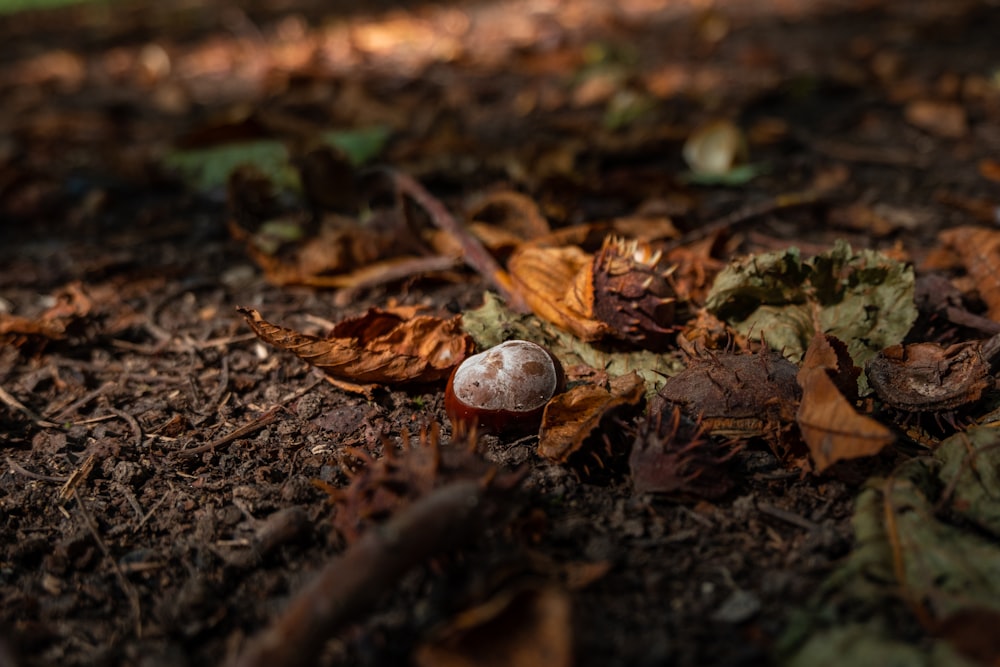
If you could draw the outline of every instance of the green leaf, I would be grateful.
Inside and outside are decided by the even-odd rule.
[[[274,140],[257,140],[195,149],[174,151],[166,156],[164,163],[167,168],[176,171],[190,187],[202,192],[208,192],[225,187],[231,173],[241,166],[247,165],[252,166],[269,177],[277,190],[300,191],[301,187],[297,170],[290,164],[290,154],[284,143]]]
[[[742,164],[734,167],[724,172],[687,172],[681,176],[681,181],[689,184],[708,186],[722,186],[735,187],[744,185],[758,176],[770,172],[770,164],[761,162]]]
[[[822,332],[833,335],[845,342],[856,365],[860,366],[885,347],[901,342],[916,319],[917,313],[913,298],[915,282],[912,268],[873,250],[853,251],[847,243],[839,240],[832,249],[808,260],[802,260],[796,248],[737,259],[719,274],[706,301],[707,309],[745,335],[765,339],[770,346],[781,350],[787,358],[797,361],[801,358],[818,325]]]
[[[384,149],[391,135],[391,129],[386,126],[372,126],[374,127],[325,132],[321,136],[322,141],[342,151],[354,166],[362,165],[376,158]]]
[[[793,621],[779,644],[780,664],[796,667],[819,665],[925,665],[929,667],[976,664],[969,658],[982,648],[968,627],[988,631],[1000,616],[1000,475],[1000,432],[993,428],[977,427],[949,438],[929,457],[908,460],[887,479],[872,479],[858,498],[853,519],[856,547],[821,587],[807,609]],[[935,633],[922,639],[920,650],[913,645],[912,629],[901,629],[900,619],[917,619],[917,608]],[[988,532],[975,530],[975,523]]]
[[[172,152],[165,157],[164,164],[167,168],[176,171],[189,186],[201,192],[209,192],[225,187],[231,173],[241,166],[251,166],[270,178],[277,191],[301,192],[301,183],[298,171],[292,163],[289,149],[282,140],[262,139]],[[390,135],[390,129],[384,126],[325,132],[320,137],[321,141],[342,151],[353,165],[360,165],[376,157],[384,148]]]

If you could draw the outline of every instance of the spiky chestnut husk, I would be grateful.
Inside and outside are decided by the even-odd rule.
[[[517,434],[524,435],[537,432],[544,409],[551,398],[565,388],[565,376],[561,363],[548,349],[529,341],[511,340],[468,358],[452,372],[445,394],[445,409],[455,428],[495,434]]]
[[[649,244],[639,240],[608,236],[593,261],[593,316],[608,325],[615,337],[645,348],[661,348],[674,333],[676,294],[669,280],[670,271],[661,269],[662,251],[653,251]]]
[[[651,406],[650,415],[639,431],[633,443],[629,459],[630,476],[636,493],[659,493],[678,498],[704,498],[713,499],[725,496],[735,485],[725,465],[737,450],[737,446],[720,444],[710,439],[701,426],[682,413],[679,406],[658,397]]]

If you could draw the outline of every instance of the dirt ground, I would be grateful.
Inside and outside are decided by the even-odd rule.
[[[1000,154],[1000,11],[991,3],[760,0],[754,2],[517,0],[353,7],[260,0],[242,9],[223,3],[108,4],[4,17],[0,30],[0,314],[24,322],[58,321],[58,330],[0,330],[0,526],[0,665],[211,665],[231,663],[323,566],[350,547],[336,525],[330,489],[344,489],[364,466],[344,448],[368,451],[374,459],[431,424],[440,424],[442,447],[452,439],[441,385],[378,390],[371,399],[337,390],[299,358],[259,342],[235,308],[252,306],[272,321],[313,334],[375,305],[421,304],[447,317],[481,305],[486,282],[462,268],[346,292],[270,283],[228,230],[224,191],[194,192],[160,166],[166,150],[252,112],[333,129],[385,123],[395,134],[379,160],[413,176],[456,212],[501,185],[534,198],[555,226],[632,214],[644,206],[667,212],[683,234],[739,208],[803,189],[832,172],[842,179],[831,199],[748,217],[727,231],[730,256],[797,245],[810,255],[842,237],[857,247],[882,248],[919,265],[944,227],[988,221],[1000,188],[988,162]],[[431,550],[400,572],[369,573],[385,593],[333,629],[313,665],[486,664],[500,645],[558,644],[561,630],[538,619],[533,639],[509,617],[466,643],[466,663],[441,658],[432,647],[460,613],[502,598],[509,616],[531,618],[566,600],[574,665],[756,665],[776,662],[776,644],[793,616],[852,546],[852,504],[862,482],[918,450],[911,442],[825,476],[779,459],[765,442],[748,440],[729,463],[733,489],[717,500],[635,494],[626,471],[593,481],[536,455],[533,438],[507,442],[488,435],[480,446],[488,460],[525,476],[454,549]],[[748,183],[733,186],[688,184],[680,148],[694,128],[720,116],[748,129],[751,160],[770,167]],[[608,101],[623,91],[647,95],[653,110],[617,127],[607,119]],[[976,332],[920,319],[910,338],[960,341]],[[879,212],[880,227],[840,214],[853,203]],[[594,60],[618,69],[583,86],[580,73]],[[897,618],[903,633],[920,634],[914,619]]]

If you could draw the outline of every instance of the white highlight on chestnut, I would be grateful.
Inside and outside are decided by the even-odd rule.
[[[535,343],[519,340],[511,340],[468,358],[459,366],[453,378],[452,387],[455,397],[468,406],[483,410],[530,411],[543,406],[557,390],[559,375],[552,357],[545,349]]]

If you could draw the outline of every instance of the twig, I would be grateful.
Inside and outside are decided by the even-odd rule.
[[[758,502],[756,505],[758,511],[764,514],[809,531],[816,531],[818,528],[817,524],[799,515],[764,502]]]
[[[116,408],[110,407],[109,406],[108,411],[126,422],[132,431],[134,436],[134,446],[139,447],[142,443],[142,430],[136,418],[130,414]]]
[[[59,424],[47,420],[42,417],[23,404],[1,387],[0,388],[0,400],[11,408],[24,414],[33,422],[38,426],[52,428],[59,428]]]
[[[175,452],[173,456],[179,458],[190,458],[228,444],[233,441],[253,433],[274,422],[277,418],[282,406],[278,405],[273,407],[249,423],[238,428],[226,435],[194,448]]]
[[[77,409],[103,394],[116,385],[116,382],[108,381],[85,395],[79,399],[61,408],[57,409],[53,415],[50,411],[49,418],[56,420],[62,420]]]
[[[482,518],[486,511],[484,486],[476,480],[462,480],[443,486],[419,499],[380,526],[372,529],[331,562],[295,597],[282,615],[269,627],[252,638],[236,662],[237,667],[296,667],[314,664],[325,641],[344,624],[353,621],[376,605],[382,596],[391,590],[405,573],[431,556],[457,547],[482,527]]]
[[[669,245],[678,246],[687,244],[707,238],[718,232],[750,221],[759,217],[779,210],[810,205],[820,202],[829,194],[826,190],[811,189],[802,191],[780,194],[762,201],[749,204],[688,231],[678,240]]]
[[[281,409],[289,403],[303,396],[322,382],[324,377],[314,379],[312,383],[284,397],[275,405],[251,422],[236,429],[227,435],[197,447],[176,452],[171,455],[177,458],[190,458],[225,445],[235,440],[250,434],[272,423],[276,420]]]
[[[141,638],[142,634],[141,615],[141,607],[138,593],[126,577],[118,562],[112,555],[100,536],[96,523],[87,508],[77,488],[74,487],[72,493],[86,525],[106,559],[110,562],[123,592],[129,600],[133,613],[135,624],[135,632],[136,638]]]
[[[6,462],[13,471],[30,478],[42,481],[46,481],[60,483],[64,483],[68,481],[70,477],[64,476],[51,476],[33,472],[23,467],[11,458],[6,456]]]
[[[526,313],[531,311],[519,293],[511,287],[506,273],[478,239],[454,218],[443,204],[414,179],[405,173],[393,170],[387,171],[399,192],[409,197],[426,211],[435,225],[453,237],[461,246],[464,261],[482,276],[499,292],[506,302],[507,307],[516,312]]]

